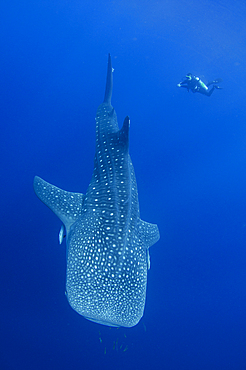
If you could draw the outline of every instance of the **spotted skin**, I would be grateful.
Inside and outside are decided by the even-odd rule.
[[[38,197],[59,217],[66,228],[67,257],[66,292],[67,298],[72,308],[81,315],[90,320],[105,325],[131,327],[137,324],[143,315],[145,304],[147,280],[147,271],[149,263],[149,247],[159,240],[158,226],[140,220],[137,187],[133,166],[129,154],[129,117],[125,118],[122,128],[119,130],[116,113],[111,105],[112,85],[112,72],[111,59],[109,54],[106,89],[104,101],[98,108],[96,116],[96,151],[94,161],[94,169],[91,181],[85,195],[77,193],[66,192],[50,184],[36,176],[34,180],[34,189]]]

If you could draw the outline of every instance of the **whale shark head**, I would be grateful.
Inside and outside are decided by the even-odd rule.
[[[145,304],[147,280],[147,272],[149,265],[149,247],[159,239],[158,226],[145,222],[140,219],[137,187],[134,170],[129,154],[129,117],[125,118],[122,128],[119,129],[115,111],[111,105],[112,87],[113,81],[111,59],[109,54],[106,87],[104,101],[98,108],[96,116],[96,148],[93,175],[85,195],[78,193],[67,192],[52,185],[38,177],[34,178],[34,189],[38,197],[60,218],[66,229],[67,259],[66,288],[67,299],[72,308],[87,319],[103,325],[131,327],[137,324],[143,315]],[[63,227],[59,235],[60,243],[63,238]]]

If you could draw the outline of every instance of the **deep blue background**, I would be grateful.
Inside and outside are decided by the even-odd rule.
[[[171,0],[80,1],[76,0],[1,1],[0,44],[1,167],[1,237],[0,272],[1,291],[0,326],[0,369],[168,369],[172,370],[215,369],[246,369],[246,83],[246,2],[237,0]],[[161,239],[151,250],[151,269],[148,276],[148,288],[145,314],[141,322],[132,329],[102,327],[83,319],[70,308],[65,297],[65,244],[58,245],[59,220],[36,197],[32,188],[33,176],[37,175],[66,190],[85,192],[92,174],[95,139],[95,113],[104,96],[108,51],[112,55],[114,75],[113,105],[117,113],[120,126],[126,114],[131,117],[130,150],[138,183],[141,218],[159,225]],[[210,98],[175,87],[188,71],[207,80],[223,77],[223,90],[215,90]]]

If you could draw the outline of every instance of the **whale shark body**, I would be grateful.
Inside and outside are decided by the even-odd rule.
[[[59,236],[60,244],[65,234],[64,225],[66,230],[67,258],[66,287],[66,296],[71,307],[78,313],[87,319],[100,324],[111,326],[131,327],[136,325],[143,315],[145,305],[147,281],[147,271],[150,265],[149,252],[149,247],[159,240],[158,226],[140,220],[137,186],[133,167],[129,154],[129,117],[125,118],[122,128],[119,130],[116,114],[111,104],[112,88],[112,71],[111,58],[109,53],[105,97],[103,102],[98,108],[96,116],[96,148],[93,175],[86,194],[68,192],[48,183],[36,176],[34,180],[34,190],[39,199],[51,209],[62,221],[62,226]]]

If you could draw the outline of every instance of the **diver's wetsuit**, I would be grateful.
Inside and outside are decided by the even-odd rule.
[[[223,81],[221,80],[223,79],[218,79],[210,82],[206,85],[201,81],[199,77],[194,76],[190,73],[186,75],[186,79],[178,84],[177,86],[187,88],[188,92],[190,89],[193,93],[198,92],[207,96],[211,96],[211,95],[215,89],[220,89],[222,88],[216,85],[213,85],[212,89],[209,90],[208,87],[209,86],[212,84],[216,84]]]

